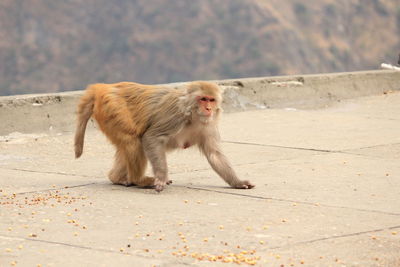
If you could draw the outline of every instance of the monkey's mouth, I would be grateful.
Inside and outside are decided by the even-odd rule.
[[[214,112],[210,112],[198,111],[198,115],[203,118],[208,118],[212,117],[213,113]]]

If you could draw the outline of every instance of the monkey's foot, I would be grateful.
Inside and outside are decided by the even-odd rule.
[[[234,188],[239,189],[250,189],[256,186],[254,185],[248,181],[246,179],[245,181],[241,181],[241,182],[233,186]]]
[[[149,188],[149,187],[153,187],[155,184],[155,179],[152,177],[146,176],[142,178],[141,177],[140,181],[138,181],[136,182],[138,186]]]
[[[167,184],[167,182],[166,181],[158,180],[160,179],[155,179],[154,186],[154,187],[157,192],[161,192],[165,187]]]
[[[113,181],[111,182],[115,185],[122,185],[128,187],[132,186],[136,186],[136,184],[131,182],[129,182],[125,180],[121,180],[117,181]]]

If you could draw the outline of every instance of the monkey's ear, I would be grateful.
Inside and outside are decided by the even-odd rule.
[[[195,92],[200,90],[199,86],[196,86],[198,85],[192,82],[187,84],[186,83],[185,87],[187,94],[191,94],[195,93]]]

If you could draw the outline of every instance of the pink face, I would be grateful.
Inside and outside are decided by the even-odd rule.
[[[197,99],[199,106],[200,111],[202,115],[209,117],[213,115],[213,111],[215,110],[216,106],[216,100],[214,97],[208,96],[198,96]]]

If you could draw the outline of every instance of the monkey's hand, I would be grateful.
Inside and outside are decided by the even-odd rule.
[[[250,189],[256,186],[254,185],[248,181],[246,179],[245,181],[241,181],[233,186],[234,188],[239,189]]]

